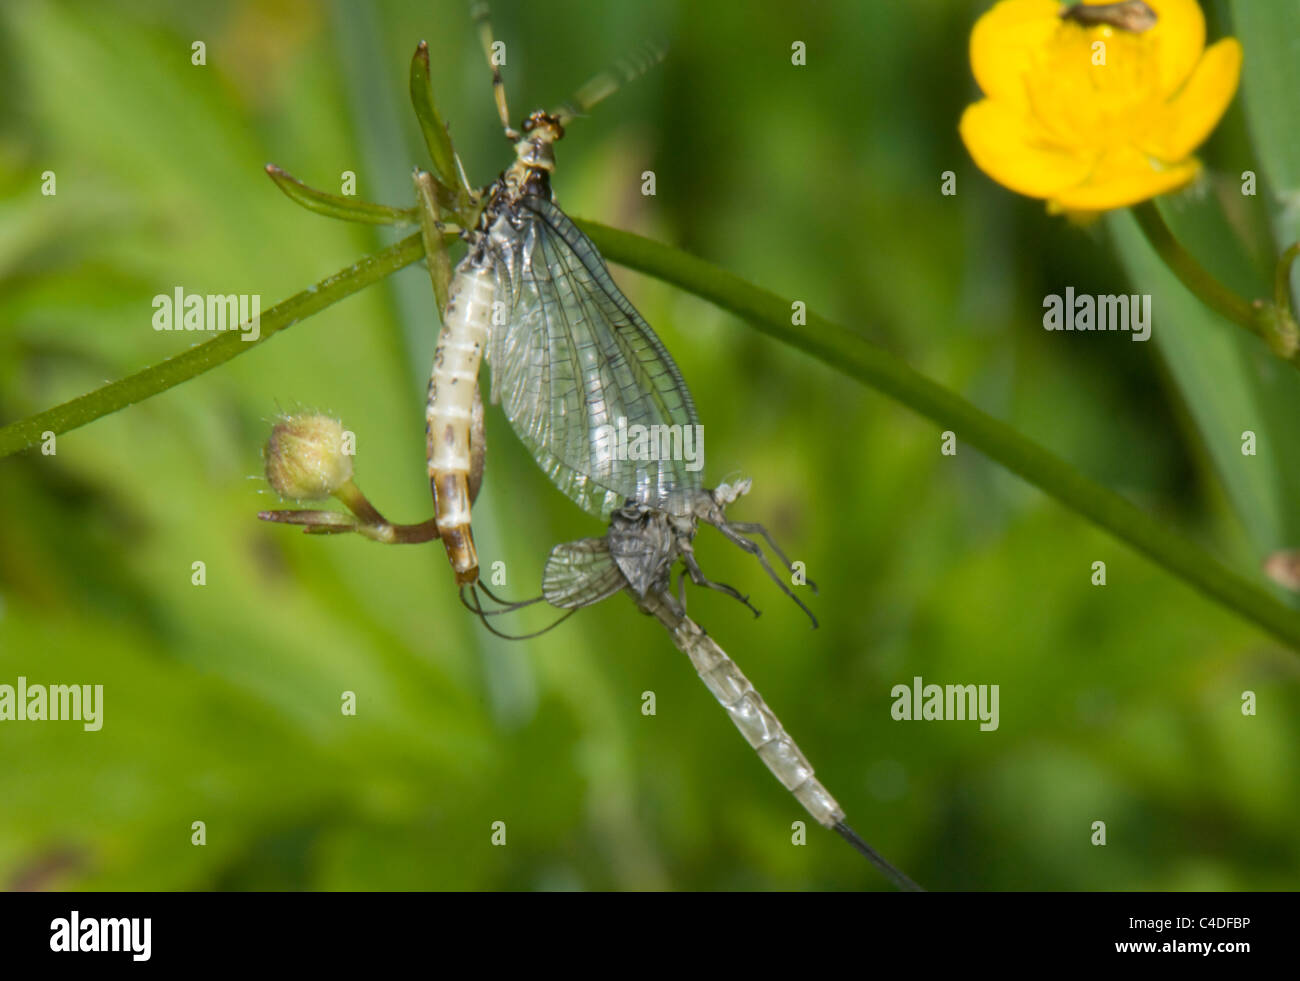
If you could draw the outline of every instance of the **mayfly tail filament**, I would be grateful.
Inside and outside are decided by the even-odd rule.
[[[508,640],[526,640],[542,636],[555,628],[574,613],[576,609],[565,612],[547,626],[533,632],[520,635],[513,635],[497,629],[490,621],[490,617],[512,612],[540,601],[541,597],[512,604],[504,608],[495,610],[487,610],[483,608],[478,597],[477,589],[483,588],[481,581],[476,584],[465,584],[460,587],[459,594],[462,605],[478,616],[484,627],[495,636]]]

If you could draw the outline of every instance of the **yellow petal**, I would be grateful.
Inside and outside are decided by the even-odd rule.
[[[977,166],[996,181],[1014,191],[1033,197],[1046,198],[1087,178],[1092,162],[1064,148],[1047,144],[1026,116],[1002,102],[986,99],[967,108],[962,117],[959,128],[963,141]]]
[[[1145,0],[1157,15],[1157,24],[1142,36],[1145,43],[1151,48],[1159,66],[1159,74],[1162,93],[1169,95],[1177,91],[1191,73],[1199,60],[1205,45],[1205,16],[1196,0]]]
[[[1172,167],[1156,169],[1142,153],[1129,147],[1111,154],[1088,180],[1052,196],[1053,210],[1071,211],[1103,211],[1132,205],[1164,193],[1175,190],[1191,182],[1199,172],[1201,163],[1193,157]]]
[[[1104,212],[1092,211],[1071,211],[1061,206],[1055,201],[1048,201],[1046,210],[1051,215],[1064,215],[1070,223],[1082,229],[1087,229],[1094,225]]]
[[[1227,109],[1238,87],[1242,60],[1242,47],[1236,39],[1228,38],[1215,43],[1208,49],[1185,86],[1162,111],[1159,121],[1141,141],[1142,149],[1167,162],[1180,160],[1189,155],[1208,137]]]
[[[1059,27],[1059,4],[1054,0],[1002,0],[978,20],[971,34],[970,59],[975,79],[986,96],[1006,101],[1014,105],[1023,105],[1026,101],[1024,76]]]

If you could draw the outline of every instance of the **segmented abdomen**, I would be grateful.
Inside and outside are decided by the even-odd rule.
[[[476,265],[468,258],[457,269],[449,290],[448,303],[433,360],[426,417],[428,471],[438,527],[459,585],[478,580],[478,561],[471,528],[469,474],[471,463],[470,438],[471,416],[478,372],[487,341],[496,280],[490,262]]]
[[[662,592],[652,589],[639,603],[643,610],[656,616],[671,632],[676,646],[688,656],[705,684],[726,710],[734,724],[774,775],[821,825],[831,829],[845,820],[845,813],[833,797],[815,777],[812,766],[737,665],[704,630],[678,610]]]

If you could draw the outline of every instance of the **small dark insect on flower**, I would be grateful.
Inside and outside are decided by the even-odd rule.
[[[1155,26],[1158,18],[1154,10],[1142,0],[1122,0],[1124,1],[1105,4],[1087,4],[1082,2],[1066,7],[1060,15],[1063,20],[1071,20],[1086,26],[1095,26],[1106,25],[1136,33],[1144,32]]]

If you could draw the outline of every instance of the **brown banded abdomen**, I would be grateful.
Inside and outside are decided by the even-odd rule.
[[[474,464],[470,438],[479,367],[487,340],[496,283],[490,264],[475,266],[466,261],[457,269],[449,291],[448,304],[433,361],[426,418],[428,472],[439,530],[459,584],[475,583],[478,578],[478,561],[471,528],[470,499],[470,471]]]

